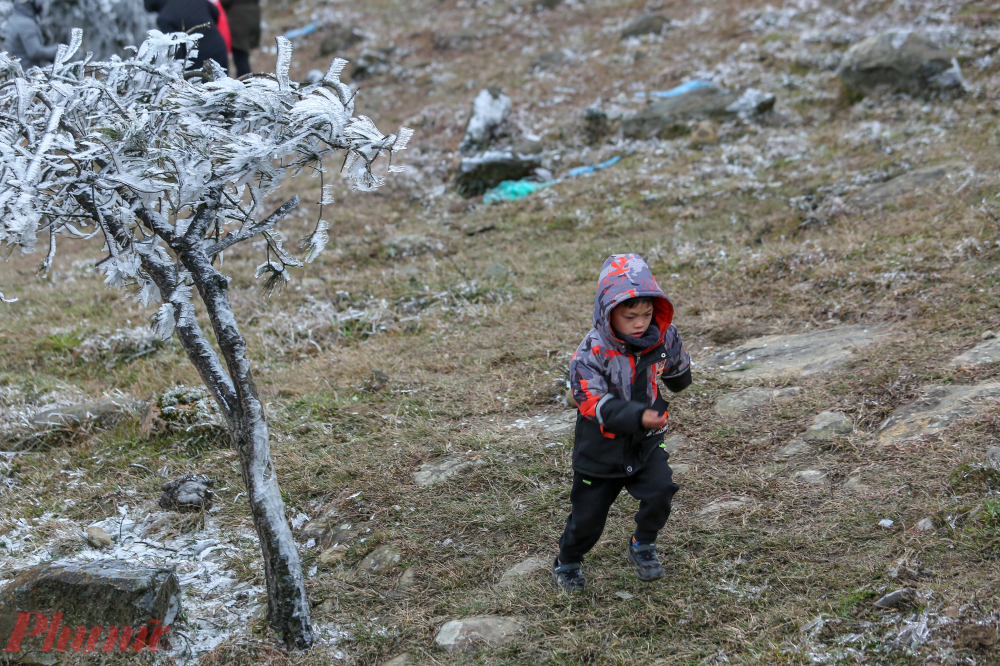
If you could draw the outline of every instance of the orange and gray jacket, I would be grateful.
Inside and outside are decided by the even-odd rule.
[[[603,265],[598,284],[593,315],[594,327],[586,336],[569,362],[571,387],[578,409],[573,458],[574,470],[597,478],[628,477],[640,470],[652,451],[662,442],[666,429],[647,430],[641,426],[642,412],[648,408],[664,413],[669,405],[660,394],[658,379],[672,392],[679,392],[691,383],[690,358],[672,321],[673,307],[657,283],[644,260],[634,253],[610,256]],[[652,345],[644,349],[636,349],[616,335],[610,324],[611,311],[622,302],[635,297],[653,298],[653,321],[650,328],[659,332]]]

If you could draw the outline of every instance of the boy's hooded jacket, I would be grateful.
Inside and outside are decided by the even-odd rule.
[[[599,478],[625,477],[638,472],[655,449],[662,441],[666,430],[648,431],[641,426],[642,412],[648,408],[663,413],[669,405],[660,394],[657,379],[675,393],[690,385],[690,359],[672,322],[673,307],[655,280],[648,266],[637,254],[611,255],[605,262],[599,278],[593,314],[594,327],[583,340],[569,363],[572,392],[579,407],[572,464],[577,472]],[[651,345],[640,349],[619,338],[611,327],[610,316],[613,309],[622,302],[635,297],[652,297],[654,307],[653,320],[643,340]]]
[[[6,25],[6,37],[3,49],[12,57],[20,59],[21,67],[25,70],[33,66],[43,66],[54,61],[58,45],[45,46],[40,26],[38,25],[36,5],[34,2],[19,1],[14,4],[13,11]]]

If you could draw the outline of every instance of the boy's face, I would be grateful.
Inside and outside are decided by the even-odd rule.
[[[638,338],[644,334],[651,324],[654,310],[652,303],[641,303],[629,309],[622,305],[615,307],[612,311],[610,319],[611,326],[617,333]]]

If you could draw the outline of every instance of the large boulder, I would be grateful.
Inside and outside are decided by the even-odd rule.
[[[501,129],[504,125],[512,109],[512,102],[510,97],[496,89],[482,89],[474,100],[472,113],[460,146],[460,150],[466,153],[487,149],[502,133]]]
[[[100,560],[91,562],[62,561],[40,565],[23,571],[0,591],[0,644],[18,649],[4,654],[11,660],[25,664],[54,664],[66,656],[59,651],[71,652],[100,651],[110,642],[113,649],[142,647],[142,643],[150,643],[156,626],[168,627],[180,611],[181,598],[178,579],[171,569],[145,567],[116,560]],[[16,632],[21,634],[20,643],[13,645]],[[110,641],[112,630],[116,635],[115,641]]]
[[[624,137],[646,139],[655,137],[662,138],[672,138],[689,133],[687,121],[709,119],[728,120],[762,114],[774,108],[775,96],[751,88],[741,91],[731,91],[712,85],[693,89],[681,94],[656,100],[634,115],[623,119],[622,126]]]
[[[457,192],[462,196],[468,198],[482,194],[505,180],[520,180],[531,176],[541,164],[541,156],[537,154],[526,154],[511,150],[492,150],[462,159],[455,180]]]
[[[924,95],[945,91],[960,91],[964,89],[964,83],[957,60],[953,54],[920,35],[909,31],[894,30],[867,38],[851,47],[844,55],[838,73],[842,81],[849,89],[864,93],[870,92],[879,87],[886,86],[896,91],[919,95]]]

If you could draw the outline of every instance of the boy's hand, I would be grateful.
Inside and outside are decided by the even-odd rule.
[[[643,412],[642,419],[642,426],[649,430],[656,430],[661,429],[667,425],[669,418],[667,412],[660,413],[654,410],[648,409]]]

